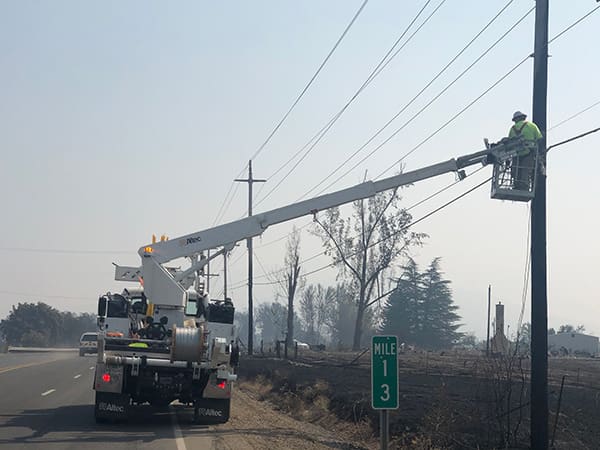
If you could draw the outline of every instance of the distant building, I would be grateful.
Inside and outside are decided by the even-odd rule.
[[[575,332],[563,332],[552,335],[548,335],[548,348],[551,353],[574,354],[580,353],[592,355],[597,355],[600,351],[600,345],[598,337]]]
[[[496,305],[495,326],[495,333],[491,341],[491,345],[492,353],[505,355],[509,353],[510,343],[506,337],[504,333],[504,305],[500,302]]]

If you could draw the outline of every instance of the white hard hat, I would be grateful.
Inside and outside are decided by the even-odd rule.
[[[517,121],[521,118],[526,118],[527,116],[526,114],[520,111],[516,111],[513,115],[512,119],[513,121]]]

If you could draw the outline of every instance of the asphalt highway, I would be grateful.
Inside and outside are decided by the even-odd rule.
[[[131,449],[135,448],[184,450],[188,448],[215,448],[215,442],[211,427],[191,426],[192,411],[178,406],[173,406],[163,412],[150,411],[142,407],[138,416],[124,424],[96,424],[93,415],[94,392],[92,388],[95,358],[92,354],[81,358],[77,353],[34,353],[12,354],[0,354],[0,449],[6,449],[104,449]]]

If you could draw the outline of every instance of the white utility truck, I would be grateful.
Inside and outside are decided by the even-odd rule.
[[[147,404],[163,407],[175,400],[194,407],[196,421],[204,423],[224,423],[229,419],[232,384],[236,379],[235,369],[239,356],[234,321],[234,306],[229,298],[211,299],[205,288],[205,267],[214,257],[225,256],[241,240],[260,235],[269,226],[369,197],[381,192],[447,173],[456,173],[460,179],[466,177],[463,168],[477,164],[493,163],[492,198],[529,201],[534,193],[534,176],[526,189],[515,189],[513,158],[524,143],[518,139],[506,139],[479,152],[380,180],[368,182],[178,238],[151,243],[140,248],[141,267],[115,266],[115,280],[135,282],[143,287],[126,288],[121,294],[107,294],[100,297],[98,304],[98,355],[94,384],[96,393],[95,416],[97,421],[127,418],[133,406]],[[190,266],[184,269],[164,266],[170,261],[187,257]]]

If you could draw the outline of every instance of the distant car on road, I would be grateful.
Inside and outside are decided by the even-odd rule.
[[[87,353],[97,353],[97,341],[98,333],[94,332],[89,332],[82,334],[80,339],[79,356],[83,356]]]

